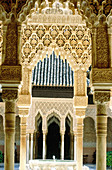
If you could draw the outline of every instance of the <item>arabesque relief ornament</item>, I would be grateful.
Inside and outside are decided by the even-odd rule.
[[[33,62],[37,57],[38,55],[38,60],[40,60],[42,55],[43,55],[43,51],[47,54],[48,52],[53,50],[59,54],[63,56],[62,51],[64,51],[65,55],[70,57],[72,61],[72,64],[74,61],[74,65],[85,65],[86,61],[88,63],[90,63],[91,53],[91,45],[90,30],[88,29],[84,26],[79,26],[77,25],[73,31],[73,27],[69,25],[66,25],[60,28],[59,25],[54,24],[49,25],[49,29],[46,29],[46,25],[37,23],[37,25],[35,25],[35,30],[33,24],[25,25],[23,26],[22,45],[22,63],[25,64],[25,63],[29,64]],[[44,58],[46,56],[45,54]]]

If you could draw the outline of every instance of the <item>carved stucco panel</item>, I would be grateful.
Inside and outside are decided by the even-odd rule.
[[[61,115],[66,115],[66,114],[69,110],[72,114],[73,112],[73,102],[69,103],[71,102],[65,102],[61,101],[63,102],[54,101],[52,102],[50,101],[46,102],[48,101],[41,102],[43,101],[39,102],[37,101],[35,104],[35,111],[37,112],[39,108],[41,110],[43,114],[47,114],[48,116],[48,112],[53,109],[58,111],[60,114]]]
[[[27,129],[32,129],[34,128],[35,130],[35,118],[38,113],[40,113],[42,117],[46,117],[46,120],[48,116],[54,112],[55,113],[56,111],[56,113],[60,118],[60,122],[63,115],[63,117],[65,117],[69,114],[70,114],[72,118],[73,116],[74,111],[73,106],[73,100],[67,100],[69,101],[62,99],[64,100],[58,101],[60,100],[49,100],[48,98],[48,100],[44,98],[45,99],[40,99],[36,98],[38,99],[32,99],[32,105],[27,122],[28,126]]]
[[[46,119],[51,115],[49,114],[53,114],[54,110],[56,113],[54,114],[59,114],[60,118],[62,119],[62,118],[67,116],[69,113],[74,120],[74,115],[73,100],[72,100],[68,102],[66,101],[67,102],[60,101],[62,102],[55,100],[57,101],[53,101],[55,102],[49,100],[47,105],[47,99],[32,99],[32,106],[30,110],[29,116],[27,120],[27,125],[28,123],[27,129],[34,130],[35,128],[35,117],[39,112],[42,117],[46,117]],[[85,117],[91,117],[95,122],[95,128],[96,126],[96,114],[97,108],[96,110],[96,105],[88,105],[86,109]],[[112,118],[112,114],[110,109],[107,105],[107,116]],[[74,126],[76,124],[75,122]],[[75,127],[72,128],[75,129]],[[59,104],[60,102],[60,106]]]

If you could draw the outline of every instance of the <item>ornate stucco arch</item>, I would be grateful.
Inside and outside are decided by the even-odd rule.
[[[72,110],[67,110],[65,114],[65,119],[68,115],[70,118],[71,119],[73,119],[73,114],[75,113],[72,113]]]
[[[38,114],[42,115],[40,116],[43,117],[43,111],[42,113],[41,109],[37,109],[35,114],[35,118]]]
[[[65,8],[63,7],[64,8],[59,7],[59,9],[52,7],[50,8],[51,12],[50,13],[46,13],[47,10],[45,6],[44,11],[44,12],[39,13],[39,12],[35,6],[32,10],[31,14],[26,18],[25,22],[23,22],[22,35],[22,62],[23,66],[27,64],[27,67],[33,68],[39,60],[43,60],[46,56],[47,53],[49,57],[53,50],[58,57],[60,53],[60,55],[61,59],[67,59],[71,66],[73,70],[75,70],[79,69],[79,65],[81,65],[83,69],[88,68],[91,62],[91,43],[90,30],[86,27],[86,23],[82,20],[82,18],[78,13],[76,9],[75,12],[75,16],[73,12],[70,16],[64,12]],[[57,10],[56,15],[53,13],[52,8]],[[57,11],[62,9],[63,15]],[[67,9],[68,11],[72,11],[71,10],[68,5]]]
[[[46,117],[47,121],[54,116],[57,118],[58,118],[58,119],[61,123],[61,115],[59,111],[54,108],[50,110],[49,110],[46,115]]]

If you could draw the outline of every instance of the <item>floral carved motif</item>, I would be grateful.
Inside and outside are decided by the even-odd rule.
[[[78,43],[77,39],[75,35],[72,35],[70,39],[70,44],[72,47],[72,49],[76,49],[74,48],[76,47]]]
[[[56,26],[54,25],[53,25],[50,30],[50,35],[52,36],[53,40],[57,37],[58,33],[58,30]]]
[[[84,31],[80,25],[76,30],[76,35],[80,41],[82,39],[84,35]]]
[[[86,37],[85,35],[82,43],[85,49],[87,49],[88,48],[90,44],[89,38],[86,34]]]
[[[36,31],[38,37],[41,39],[42,39],[43,35],[44,37],[45,31],[45,27],[44,29],[43,25],[39,25],[37,29],[37,33]]]
[[[51,41],[52,43],[51,38],[49,34],[46,34],[43,39],[43,43],[45,47],[46,45],[48,47],[51,43]]]
[[[27,59],[28,57],[29,56],[31,52],[31,48],[29,43],[28,43],[24,45],[26,46],[24,47],[23,48],[23,52]]]
[[[25,30],[24,28],[24,33],[27,38],[27,39],[31,36],[32,32],[32,30],[29,24],[26,28]]]
[[[71,30],[70,26],[65,26],[65,28],[63,30],[63,34],[67,40],[70,38],[72,30],[71,32]]]
[[[32,35],[32,37],[30,39],[30,43],[33,49],[35,48],[38,43],[38,37],[37,39],[36,35]]]
[[[56,42],[60,48],[61,47],[64,46],[65,42],[65,38],[63,37],[64,36],[60,34],[56,40]]]

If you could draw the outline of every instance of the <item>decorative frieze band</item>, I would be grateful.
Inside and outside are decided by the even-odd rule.
[[[19,64],[19,66],[6,66],[2,65],[1,68],[1,77],[0,77],[2,81],[12,81],[10,82],[17,81],[21,81],[22,77],[22,68]]]
[[[112,68],[107,68],[105,69],[101,68],[103,69],[93,68],[92,73],[92,83],[112,83]]]

